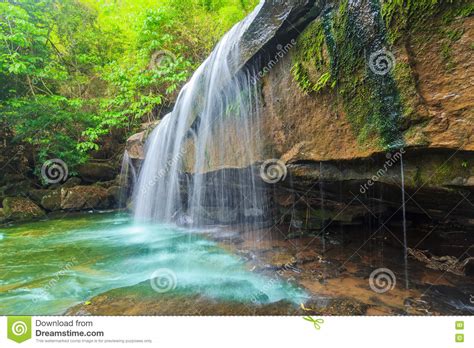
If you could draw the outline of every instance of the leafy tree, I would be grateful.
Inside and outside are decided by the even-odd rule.
[[[133,132],[143,122],[159,119],[171,106],[180,88],[209,53],[220,37],[257,4],[256,0],[123,0],[119,2],[111,0],[14,0],[0,3],[0,122],[9,128],[11,146],[27,144],[33,147],[36,171],[47,158],[62,158],[72,170],[76,165],[86,162],[92,152],[100,152],[103,139],[117,129],[124,136]]]

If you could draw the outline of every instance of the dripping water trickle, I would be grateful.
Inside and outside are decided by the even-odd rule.
[[[320,195],[321,205],[321,209],[322,223],[321,221],[322,235],[321,233],[322,243],[323,253],[327,252],[326,251],[325,230],[326,226],[325,221],[325,211],[324,196],[323,175],[323,166],[321,161],[320,164],[319,185]]]
[[[129,195],[130,188],[134,186],[137,180],[137,176],[135,167],[133,163],[127,150],[125,150],[123,156],[121,165],[120,176],[120,180],[119,185],[120,183],[119,201],[118,203],[121,208],[125,207],[127,203],[127,198]]]
[[[407,235],[406,216],[406,212],[405,189],[404,167],[403,158],[403,154],[401,153],[400,161],[401,177],[401,183],[402,187],[401,191],[402,197],[402,210],[403,228],[404,250],[404,256],[405,278],[405,285],[407,289],[409,288],[408,273],[408,266],[407,243]]]

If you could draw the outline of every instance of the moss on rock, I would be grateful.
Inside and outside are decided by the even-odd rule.
[[[311,23],[298,38],[296,47],[292,55],[292,76],[305,93],[335,93],[339,104],[350,123],[361,147],[377,147],[382,150],[402,146],[404,142],[402,132],[412,125],[422,123],[426,117],[418,111],[419,99],[416,84],[416,78],[410,65],[405,59],[398,59],[400,54],[406,51],[403,43],[410,39],[410,35],[426,38],[426,32],[432,32],[442,36],[443,44],[439,51],[447,70],[453,69],[452,46],[461,38],[463,31],[459,28],[451,28],[447,25],[457,18],[473,15],[474,11],[474,4],[467,0],[372,0],[362,3],[341,0],[333,8]],[[394,57],[393,68],[384,77],[369,70],[371,55],[379,50],[386,50]],[[423,30],[425,35],[417,34],[419,30]]]
[[[448,24],[457,18],[471,16],[474,12],[474,3],[469,0],[383,0],[381,9],[383,17],[389,32],[389,40],[393,43],[405,35],[410,35],[413,31],[422,30],[426,30],[426,26],[436,25],[435,21],[432,21],[433,18],[439,18],[444,24]]]
[[[31,220],[37,218],[44,217],[45,213],[41,208],[28,198],[20,197],[8,197],[3,200],[3,212],[6,220],[21,221]]]

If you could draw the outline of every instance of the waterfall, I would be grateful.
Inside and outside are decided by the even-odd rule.
[[[125,207],[127,202],[126,201],[129,194],[130,188],[134,186],[137,180],[136,170],[130,158],[129,154],[127,150],[125,150],[122,159],[120,174],[120,180],[119,184],[120,184],[119,207]]]
[[[163,118],[148,140],[145,150],[145,157],[134,193],[135,219],[184,224],[194,226],[245,223],[259,221],[265,216],[266,204],[264,200],[263,187],[256,169],[252,166],[259,158],[260,151],[258,105],[258,86],[252,82],[256,72],[238,65],[241,61],[239,43],[242,36],[262,6],[263,1],[253,12],[232,28],[222,39],[208,58],[197,70],[181,91],[172,112]]]

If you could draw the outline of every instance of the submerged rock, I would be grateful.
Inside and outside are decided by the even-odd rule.
[[[6,220],[19,221],[24,221],[33,219],[41,217],[45,215],[45,212],[41,208],[28,198],[20,197],[8,197],[3,200],[3,212]]]

